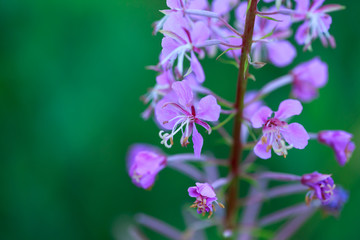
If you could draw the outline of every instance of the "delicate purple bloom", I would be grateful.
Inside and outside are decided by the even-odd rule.
[[[295,123],[289,124],[283,120],[295,115],[299,115],[302,111],[302,106],[300,102],[296,100],[288,99],[280,103],[278,111],[275,112],[274,117],[272,117],[273,111],[269,108],[265,106],[261,107],[251,118],[251,122],[254,128],[258,128],[262,127],[263,136],[261,138],[254,148],[254,153],[259,157],[263,159],[267,159],[271,157],[271,147],[277,155],[286,157],[287,153],[287,150],[293,147],[299,149],[304,149],[308,143],[309,135],[301,124]],[[291,145],[287,147],[286,142]]]
[[[162,41],[162,49],[160,66],[161,64],[165,68],[171,68],[175,60],[177,59],[176,71],[181,75],[183,74],[183,64],[184,58],[190,59],[191,68],[199,82],[203,82],[205,78],[204,72],[202,67],[195,54],[195,52],[203,56],[205,51],[201,49],[204,44],[206,45],[206,41],[210,35],[210,31],[204,22],[200,21],[194,23],[191,28],[181,13],[178,13],[170,15],[163,28],[162,32],[165,36]],[[189,52],[190,56],[186,54]]]
[[[155,114],[158,121],[163,128],[170,130],[172,130],[171,133],[164,133],[164,131],[160,131],[161,143],[170,148],[173,144],[173,139],[174,135],[181,131],[182,135],[180,142],[182,146],[187,146],[189,143],[189,139],[192,135],[195,155],[200,156],[203,143],[203,139],[196,127],[197,124],[205,128],[210,135],[211,131],[211,126],[204,121],[217,121],[220,115],[221,107],[218,105],[215,96],[209,95],[204,97],[198,102],[195,103],[193,93],[186,80],[173,83],[172,88],[175,94],[170,94],[158,103],[155,109]]]
[[[318,96],[318,88],[322,87],[327,83],[328,77],[328,67],[326,63],[322,61],[317,56],[311,60],[307,62],[303,63],[299,65],[290,72],[294,79],[293,84],[292,94],[297,98],[304,102],[308,102],[312,100]]]
[[[327,204],[333,195],[333,190],[335,189],[335,185],[333,179],[332,179],[330,174],[321,174],[315,171],[315,172],[308,174],[303,175],[301,179],[301,183],[306,186],[310,187],[310,191],[307,193],[306,198],[306,203],[308,204],[314,199],[318,199],[323,203]]]
[[[127,158],[127,166],[129,174],[134,184],[139,187],[146,189],[150,189],[154,183],[155,179],[157,175],[166,165],[166,156],[157,148],[149,145],[141,144],[136,144],[131,147],[128,153]]]
[[[332,215],[337,216],[339,215],[345,203],[348,201],[349,195],[348,191],[347,191],[343,188],[340,186],[335,186],[337,187],[333,190],[333,194],[332,196],[328,202],[322,204],[322,209],[327,213]]]
[[[351,141],[352,137],[352,134],[346,132],[341,130],[325,130],[327,131],[323,131],[319,132],[318,137],[318,141],[322,143],[331,147],[334,151],[336,158],[338,162],[341,166],[344,166],[347,161],[348,161],[352,154],[355,149],[355,144]]]
[[[305,49],[309,48],[313,40],[319,37],[323,45],[327,46],[329,42],[332,47],[335,47],[335,41],[334,37],[330,35],[329,30],[330,26],[332,22],[332,18],[326,13],[339,10],[344,8],[339,5],[333,4],[322,6],[325,0],[313,0],[310,6],[310,0],[296,0],[297,5],[295,10],[293,16],[295,20],[305,20],[303,24],[299,27],[295,35],[295,38],[298,44],[305,45]]]
[[[202,215],[205,216],[206,212],[210,212],[209,217],[210,218],[213,212],[214,205],[213,202],[217,203],[219,206],[224,207],[222,204],[217,202],[217,198],[214,189],[210,184],[206,183],[196,183],[196,187],[190,187],[188,188],[188,192],[190,197],[195,197],[196,199],[192,206],[190,207],[195,208],[197,208],[197,212]]]

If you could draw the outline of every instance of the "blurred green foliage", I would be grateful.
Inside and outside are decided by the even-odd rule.
[[[167,169],[160,173],[159,179],[151,192],[139,189],[132,185],[125,168],[125,157],[128,146],[136,142],[145,142],[159,145],[158,129],[151,120],[144,122],[139,116],[144,107],[139,98],[154,82],[155,73],[145,70],[145,66],[157,63],[161,36],[152,36],[151,23],[163,16],[157,10],[165,8],[165,1],[81,0],[48,1],[44,0],[0,0],[0,185],[2,195],[0,199],[0,239],[113,239],[115,231],[118,239],[128,239],[119,229],[119,223],[128,222],[135,213],[144,212],[183,229],[184,224],[181,218],[181,208],[191,203],[192,199],[187,196],[186,189],[195,183],[175,171]],[[296,64],[318,55],[329,64],[329,84],[319,92],[322,96],[310,104],[304,104],[303,114],[295,119],[312,132],[322,129],[342,129],[354,133],[356,145],[360,146],[360,77],[359,58],[360,52],[359,1],[351,0],[345,2],[347,10],[333,13],[332,33],[337,39],[337,49],[325,49],[316,41],[313,52],[302,53],[299,47]],[[296,239],[360,239],[356,220],[360,213],[358,205],[360,201],[360,172],[359,151],[355,152],[351,162],[342,168],[338,166],[330,149],[311,142],[305,151],[292,150],[286,159],[278,158],[260,162],[275,171],[286,171],[297,174],[318,171],[333,174],[335,181],[351,191],[350,200],[339,219],[324,218],[318,213],[296,234]],[[203,61],[207,77],[206,86],[229,99],[233,99],[237,73],[235,68],[212,59]],[[285,69],[276,69],[269,65],[260,70],[252,70],[258,81],[249,83],[249,88],[256,88],[293,68],[294,64]],[[219,136],[215,133],[205,139],[205,149],[210,149],[218,156],[227,157],[228,149],[216,141]],[[288,89],[281,89],[266,100],[272,108],[288,95]],[[265,212],[282,207],[283,201],[264,205]],[[151,235],[153,239],[163,239],[157,235]]]

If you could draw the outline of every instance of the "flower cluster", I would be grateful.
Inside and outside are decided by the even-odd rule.
[[[248,234],[246,226],[261,227],[276,219],[286,218],[286,214],[282,212],[257,220],[261,202],[268,199],[307,190],[305,204],[290,209],[291,215],[309,216],[315,206],[332,215],[338,215],[348,197],[348,193],[341,188],[336,187],[332,175],[315,172],[301,176],[285,173],[275,173],[258,166],[249,167],[257,158],[266,159],[272,158],[272,152],[279,156],[291,158],[290,149],[305,149],[310,139],[315,139],[333,149],[337,160],[342,167],[348,161],[355,148],[351,134],[343,131],[322,130],[317,133],[308,133],[302,125],[289,119],[301,114],[303,110],[302,102],[308,103],[319,97],[319,89],[325,87],[328,81],[329,70],[327,64],[317,56],[292,68],[290,72],[274,80],[264,83],[262,89],[247,91],[247,78],[256,79],[250,72],[250,65],[257,69],[263,67],[268,63],[280,68],[291,65],[299,53],[290,41],[292,37],[306,50],[311,50],[311,43],[319,38],[323,45],[335,47],[335,39],[329,32],[332,19],[329,13],[344,8],[338,4],[323,5],[326,0],[295,0],[295,4],[290,0],[239,1],[235,0],[214,0],[210,3],[206,0],[166,0],[167,9],[161,11],[165,16],[154,24],[154,33],[163,34],[158,62],[149,68],[157,73],[155,86],[142,98],[148,106],[142,115],[145,120],[152,116],[159,129],[159,142],[169,150],[179,138],[181,147],[193,146],[193,153],[165,154],[156,147],[141,144],[131,147],[128,156],[128,171],[134,185],[149,190],[153,185],[157,174],[167,166],[183,173],[196,181],[196,186],[188,187],[188,195],[197,199],[190,207],[197,209],[197,213],[204,215],[209,212],[209,219],[215,210],[215,204],[226,207],[217,200],[225,196],[227,209],[225,219],[223,227],[225,238],[234,233],[235,220],[239,205],[238,193],[239,175],[257,182],[256,187],[252,187],[244,204],[241,236]],[[202,58],[216,56],[238,68],[238,81],[233,83],[236,90],[236,100],[232,103],[206,87],[207,81],[206,72],[202,65]],[[208,138],[202,132],[211,133],[216,130],[230,148],[229,161],[217,158],[211,153],[204,155],[202,150]],[[265,97],[286,85],[291,85],[290,99],[282,100],[275,112],[265,105]],[[296,181],[298,184],[267,189],[268,180],[289,181]],[[229,167],[228,177],[220,178],[219,166]],[[225,127],[232,119],[234,123],[232,136]],[[201,168],[192,164],[193,161],[208,164]],[[302,22],[293,35],[294,24],[298,22]],[[314,200],[322,204],[309,204]],[[286,233],[282,233],[281,238],[287,238]],[[262,84],[266,80],[256,80]],[[246,156],[243,162],[240,156]],[[223,214],[214,214],[218,218]]]

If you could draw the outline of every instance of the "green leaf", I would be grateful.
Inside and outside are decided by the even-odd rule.
[[[275,27],[271,32],[267,34],[260,38],[260,39],[264,39],[268,37],[272,36],[275,30]]]
[[[274,21],[278,22],[282,22],[283,21],[272,18],[268,16],[260,15],[262,14],[257,14],[258,17],[259,15],[259,17]]]
[[[252,0],[249,0],[246,12],[247,13],[251,5]]]
[[[229,48],[222,52],[216,59],[217,60],[223,55],[229,51],[234,50],[241,49],[241,47],[239,48]]]
[[[237,62],[233,60],[229,60],[219,59],[219,61],[223,63],[232,65],[236,67],[238,70],[239,66]]]
[[[231,120],[236,114],[237,113],[233,113],[231,114],[223,121],[217,125],[213,127],[212,126],[212,130],[216,130],[223,126]]]

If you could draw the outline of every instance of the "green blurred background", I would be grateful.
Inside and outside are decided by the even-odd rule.
[[[156,64],[160,50],[161,36],[152,36],[151,23],[163,16],[157,10],[166,8],[165,1],[79,0],[48,1],[44,0],[0,0],[0,185],[0,239],[115,239],[113,233],[119,224],[129,222],[135,213],[142,212],[155,216],[181,229],[185,226],[181,218],[181,207],[192,203],[185,191],[193,181],[170,169],[162,171],[152,191],[145,191],[132,185],[125,168],[125,157],[128,147],[137,141],[159,145],[158,130],[153,121],[142,121],[139,113],[145,108],[138,98],[154,83],[155,73],[144,69],[148,65]],[[313,52],[299,53],[294,64],[284,69],[277,69],[269,65],[260,70],[252,70],[257,79],[256,83],[250,82],[249,87],[256,88],[268,81],[286,73],[297,64],[318,55],[329,64],[329,83],[320,91],[321,97],[309,104],[304,104],[303,114],[295,119],[309,131],[314,132],[321,129],[343,129],[353,133],[355,143],[360,147],[360,74],[359,59],[360,53],[359,0],[346,1],[347,10],[333,13],[333,24],[330,31],[337,39],[337,49],[325,49],[316,40]],[[287,159],[279,158],[260,162],[275,171],[286,171],[297,174],[307,173],[315,170],[333,174],[335,181],[351,191],[350,199],[339,218],[325,218],[318,212],[297,234],[295,239],[360,239],[358,225],[360,194],[360,174],[359,151],[355,152],[350,162],[344,167],[339,167],[334,159],[333,152],[327,147],[311,142],[305,151],[291,150]],[[234,98],[234,89],[237,72],[234,67],[211,60],[204,60],[204,66],[207,78],[205,85],[230,99]],[[215,133],[209,137],[205,137],[205,149],[211,149],[217,156],[228,157],[227,148],[216,140],[220,136]],[[289,88],[283,88],[266,100],[272,108],[288,96]],[[283,200],[272,205],[265,206],[266,211],[281,207]],[[150,233],[150,239],[163,239],[158,235]],[[304,200],[302,195],[294,198],[293,202]],[[127,239],[126,235],[118,234],[117,239]]]

